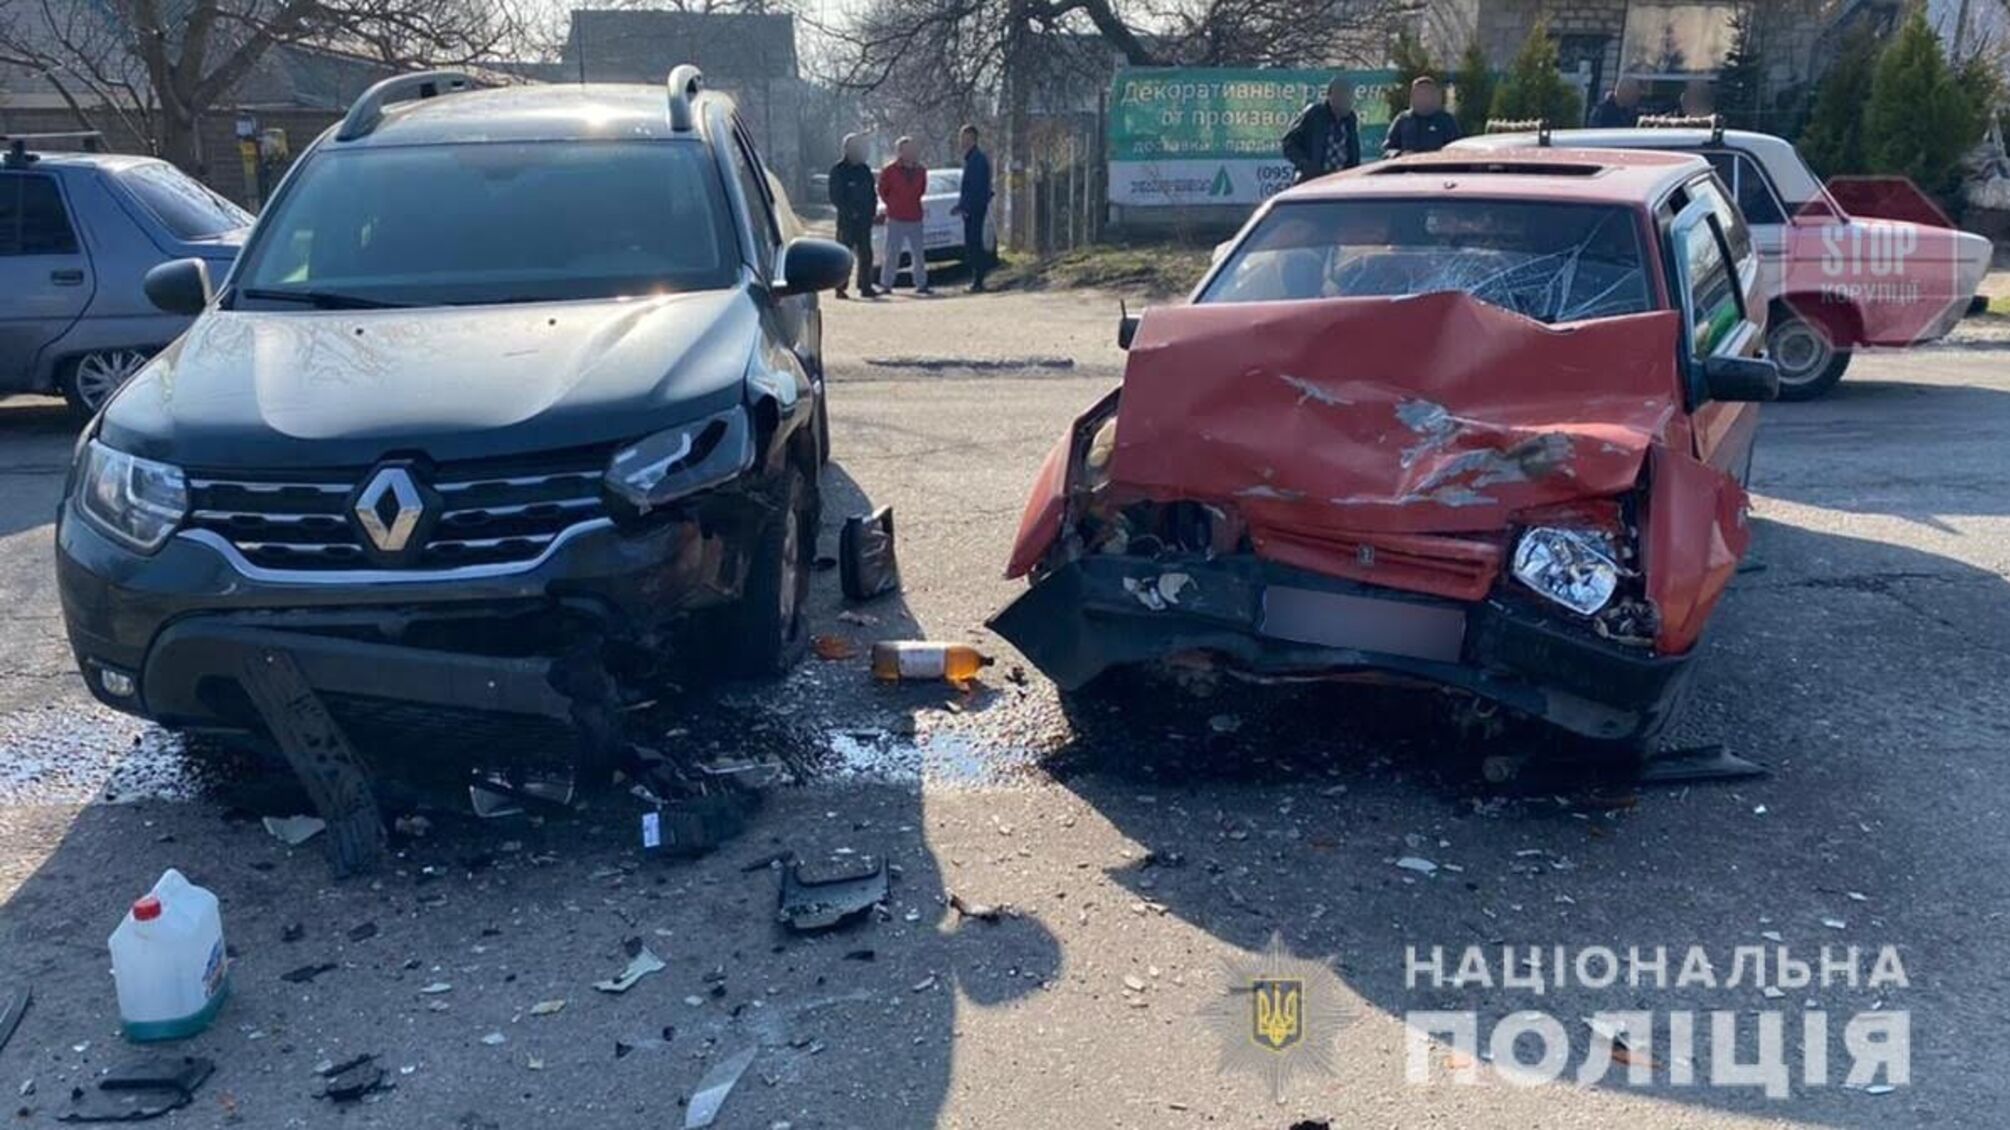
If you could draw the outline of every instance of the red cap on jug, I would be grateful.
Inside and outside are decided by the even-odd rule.
[[[135,901],[132,907],[132,916],[137,921],[149,921],[159,918],[162,912],[162,904],[157,896],[149,894]]]

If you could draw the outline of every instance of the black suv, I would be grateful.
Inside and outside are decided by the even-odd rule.
[[[538,718],[569,724],[631,705],[683,655],[707,671],[744,676],[781,670],[797,651],[819,516],[818,469],[829,453],[816,294],[845,280],[851,256],[836,243],[804,238],[727,97],[704,91],[696,68],[678,67],[666,87],[549,85],[486,89],[445,71],[398,77],[377,85],[305,152],[274,195],[227,278],[214,288],[200,259],[162,264],[146,282],[156,305],[201,316],[106,405],[81,439],[58,526],[58,569],[68,635],[90,688],[105,704],[179,728],[259,735],[261,719],[240,679],[248,655],[283,650],[352,738],[465,716],[454,732],[478,752]]]

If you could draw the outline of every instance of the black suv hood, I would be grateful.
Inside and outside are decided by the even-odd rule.
[[[185,466],[234,469],[363,466],[396,452],[420,452],[438,461],[505,456],[623,440],[721,409],[743,399],[743,377],[760,334],[760,313],[744,288],[621,300],[341,312],[210,310],[122,390],[105,410],[100,436],[116,449]]]

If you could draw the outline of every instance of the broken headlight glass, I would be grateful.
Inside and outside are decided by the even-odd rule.
[[[1524,585],[1552,601],[1588,617],[1611,602],[1622,572],[1610,534],[1592,530],[1537,527],[1526,530],[1515,548],[1511,574]]]
[[[188,496],[184,473],[178,467],[133,456],[93,440],[88,443],[76,475],[74,503],[99,529],[129,548],[147,555],[158,550],[187,514]]]
[[[731,480],[752,465],[753,455],[748,414],[743,407],[735,408],[657,433],[615,453],[604,478],[609,488],[642,513]]]

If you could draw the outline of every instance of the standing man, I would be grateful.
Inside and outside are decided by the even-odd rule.
[[[993,193],[992,168],[988,156],[978,147],[979,131],[973,124],[965,124],[958,133],[963,160],[959,200],[951,213],[963,218],[965,258],[973,277],[971,293],[986,292],[984,278],[990,264],[984,236],[986,217]]]
[[[1351,82],[1336,76],[1328,83],[1324,99],[1307,105],[1283,137],[1281,143],[1282,152],[1296,170],[1294,184],[1360,165],[1358,117],[1354,107],[1355,90]]]
[[[1424,74],[1411,83],[1409,108],[1397,115],[1390,125],[1384,143],[1384,157],[1435,152],[1462,136],[1455,117],[1444,109],[1443,91],[1435,78]]]
[[[884,260],[881,266],[881,289],[890,293],[899,270],[902,252],[906,249],[912,260],[911,270],[917,296],[933,293],[928,285],[925,258],[923,197],[926,191],[927,171],[918,161],[916,144],[912,138],[904,136],[896,140],[896,158],[881,170],[878,180],[878,195],[884,206],[887,234]]]
[[[1638,80],[1630,77],[1622,77],[1594,109],[1589,123],[1592,128],[1632,128],[1636,126],[1641,115],[1639,103],[1641,90]]]
[[[857,265],[857,289],[862,298],[874,298],[878,292],[872,287],[873,269],[872,233],[877,207],[877,198],[872,171],[864,160],[864,137],[853,132],[843,139],[841,160],[830,170],[828,186],[829,202],[836,209],[836,239],[854,253]],[[840,283],[835,296],[842,300],[847,297],[845,287]]]

